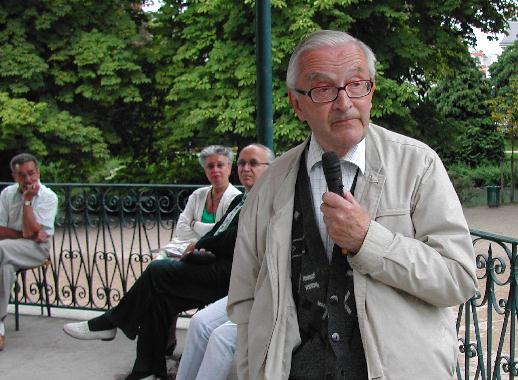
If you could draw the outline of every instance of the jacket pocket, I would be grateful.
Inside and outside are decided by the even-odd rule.
[[[376,216],[375,221],[379,223],[394,233],[398,233],[404,236],[409,237],[414,237],[415,233],[411,216],[409,208],[395,208],[393,209],[380,209]]]

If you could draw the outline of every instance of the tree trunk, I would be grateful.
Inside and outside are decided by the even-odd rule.
[[[504,191],[505,185],[504,174],[504,170],[505,152],[504,155],[502,159],[500,161],[500,187],[499,204],[503,205],[504,201]]]
[[[511,183],[510,202],[513,203],[514,201],[515,179],[514,174],[514,134],[512,134],[511,137]]]

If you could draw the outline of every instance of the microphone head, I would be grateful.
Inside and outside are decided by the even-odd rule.
[[[341,181],[341,171],[339,159],[335,152],[331,151],[322,154],[322,164],[325,177],[327,182],[329,182],[329,179],[335,180],[339,177]]]
[[[341,172],[340,162],[338,157],[335,152],[329,151],[322,154],[322,165],[324,174],[329,191],[333,192],[341,196],[343,195],[343,188]]]

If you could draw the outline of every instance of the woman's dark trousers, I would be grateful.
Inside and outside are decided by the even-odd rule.
[[[172,260],[156,260],[151,263],[116,307],[104,314],[112,323],[123,331],[128,338],[133,339],[138,335],[137,346],[137,354],[132,373],[154,374],[159,377],[166,376],[165,350],[168,338],[168,332],[172,319],[180,312],[199,307],[213,302],[227,295],[232,264],[231,260],[219,260],[209,265],[194,265]]]

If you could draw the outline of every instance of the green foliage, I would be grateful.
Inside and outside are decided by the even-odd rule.
[[[491,107],[493,120],[499,125],[500,132],[506,137],[513,139],[518,138],[518,39],[514,44],[506,48],[497,61],[490,68],[492,82],[495,96],[489,103]]]
[[[144,183],[162,183],[183,184],[187,183],[194,184],[204,184],[208,182],[203,169],[199,163],[197,154],[193,152],[188,151],[186,152],[169,152],[166,159],[156,162],[148,158],[144,158],[136,165],[132,167],[128,167],[127,170],[121,171],[120,182],[127,182],[136,177],[141,178]]]
[[[334,0],[311,2],[304,0],[282,1],[272,1],[272,42],[274,121],[274,138],[277,150],[285,150],[308,135],[308,128],[295,118],[287,102],[284,81],[289,56],[300,39],[309,32],[323,28],[345,30],[367,42],[377,54],[378,60],[377,92],[374,98],[372,117],[375,122],[418,137],[430,137],[427,116],[422,107],[428,110],[423,97],[435,81],[453,72],[452,68],[462,61],[467,53],[464,38],[474,42],[473,27],[495,32],[505,27],[505,19],[516,13],[516,5],[509,1],[490,2],[485,0],[464,4],[453,2],[409,1],[411,2]],[[185,2],[179,7],[177,1],[167,0],[156,16],[151,32],[155,36],[165,31],[175,38],[159,37],[159,61],[163,63],[157,73],[158,86],[168,91],[165,108],[166,128],[160,139],[164,145],[178,147],[186,142],[218,136],[221,142],[232,144],[255,139],[255,28],[254,21],[255,3],[251,1],[237,2],[220,0]]]
[[[204,180],[203,174],[185,151],[214,143],[240,147],[256,139],[255,0],[164,0],[158,12],[146,15],[133,0],[105,0],[101,2],[74,0],[21,1],[4,0],[0,6],[0,93],[6,109],[1,111],[0,129],[2,158],[27,148],[44,157],[47,175],[68,181],[179,182]],[[474,43],[473,27],[495,34],[506,27],[505,21],[516,15],[517,5],[514,0],[431,1],[409,0],[404,2],[352,0],[272,0],[272,36],[274,139],[277,151],[286,150],[308,135],[308,128],[296,119],[287,101],[284,79],[289,57],[297,42],[309,32],[323,28],[348,31],[372,47],[378,58],[376,85],[372,115],[374,122],[425,140],[435,147],[451,152],[464,149],[474,154],[472,160],[495,159],[488,153],[498,144],[486,120],[488,113],[478,114],[469,105],[472,90],[486,96],[486,89],[459,87],[463,100],[450,96],[448,101],[455,105],[451,111],[428,98],[429,91],[446,77],[453,78],[455,68],[464,60],[467,50],[465,40]],[[6,159],[0,159],[0,170],[6,166]],[[465,80],[473,80],[473,75],[468,73]],[[484,140],[479,143],[469,137]]]
[[[512,150],[514,140],[518,138],[518,73],[515,73],[510,79],[509,85],[507,86],[507,90],[497,97],[488,101],[492,111],[491,115],[493,119],[498,125],[498,130],[502,133],[504,137],[509,138],[511,142],[511,148]]]
[[[491,113],[486,101],[490,96],[490,87],[489,83],[478,69],[473,59],[466,57],[465,63],[430,90],[427,96],[435,110],[437,116],[434,127],[444,132],[443,140],[439,142],[436,147],[446,163],[463,163],[473,167],[485,161],[498,162],[503,155],[503,141],[490,117]],[[447,139],[453,142],[444,146],[439,143]]]
[[[518,40],[513,45],[505,49],[498,61],[489,68],[494,77],[492,79],[494,86],[496,97],[489,102],[492,110],[492,118],[498,124],[498,129],[504,137],[508,138],[510,142],[511,154],[510,160],[512,169],[514,166],[514,152],[515,142],[518,138]],[[514,201],[514,190],[515,176],[511,176],[511,183],[512,188],[511,195],[511,201]]]
[[[80,117],[73,116],[67,111],[60,111],[44,102],[32,102],[22,98],[12,98],[4,92],[0,92],[0,151],[12,153],[5,156],[7,160],[18,151],[28,151],[33,153],[46,163],[53,178],[60,178],[66,182],[83,180],[89,174],[102,165],[108,156],[108,151],[100,131],[96,128],[84,124]]]
[[[458,178],[462,178],[468,182],[470,187],[481,187],[500,184],[500,165],[486,162],[476,167],[471,167],[461,164],[454,164],[448,167],[448,173],[452,179]],[[511,172],[510,165],[506,164],[503,167],[503,178],[505,183],[509,183]]]
[[[138,13],[132,1],[109,0],[101,2],[86,2],[78,0],[55,0],[42,2],[7,0],[0,7],[0,89],[2,101],[7,108],[2,111],[1,130],[5,139],[0,143],[4,158],[22,150],[29,150],[47,160],[58,161],[51,169],[68,181],[85,179],[103,165],[109,154],[108,149],[117,154],[132,150],[132,144],[125,144],[118,124],[125,119],[124,133],[131,133],[145,113],[135,117],[135,104],[143,102],[143,89],[151,82],[144,72],[140,54],[142,38],[139,29]],[[4,167],[6,158],[0,162]]]
[[[494,90],[494,96],[507,96],[513,92],[510,86],[511,82],[511,78],[518,76],[518,39],[513,44],[505,49],[499,57],[497,61],[490,66],[491,80]]]
[[[501,171],[500,164],[489,163],[485,162],[476,167],[471,167],[461,164],[454,164],[448,167],[448,173],[457,192],[462,202],[468,202],[473,195],[473,190],[476,188],[481,188],[494,185],[500,186],[501,179],[501,175],[503,176],[504,184],[508,187],[511,183],[511,166],[509,162],[504,163]],[[518,168],[514,168],[514,174],[515,178],[518,174]]]

